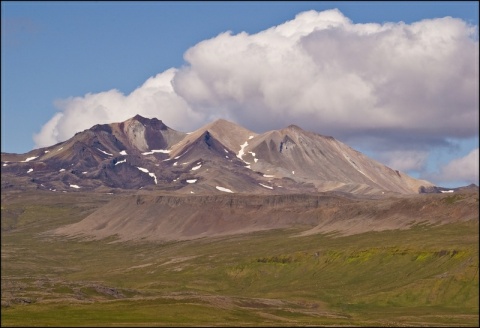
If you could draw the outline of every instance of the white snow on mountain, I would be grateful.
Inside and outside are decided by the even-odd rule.
[[[248,162],[244,161],[242,157],[244,156],[244,151],[245,147],[249,146],[248,145],[248,141],[244,141],[246,142],[240,146],[242,148],[239,150],[239,154],[238,152],[237,157],[243,161],[247,164],[251,164]]]
[[[36,158],[38,158],[38,156],[33,156],[35,157],[30,157],[26,159],[23,161],[21,162],[28,162]]]
[[[155,184],[157,184],[157,178],[155,174],[148,171],[149,170],[144,168],[138,167],[136,168],[145,173],[148,173],[150,176],[154,178]]]
[[[226,192],[233,193],[233,191],[227,188],[222,187],[218,186],[216,186],[216,189],[221,191]]]
[[[107,155],[112,156],[114,155],[112,154],[111,154],[105,151],[98,148],[97,147],[98,150]]]
[[[143,152],[142,155],[149,155],[155,153],[170,153],[170,150],[152,150],[148,152]]]
[[[261,183],[258,184],[261,185],[261,186],[269,189],[273,189],[273,187],[265,185]]]
[[[201,164],[197,166],[196,166],[191,169],[192,171],[199,170],[197,169],[201,168],[202,165]]]

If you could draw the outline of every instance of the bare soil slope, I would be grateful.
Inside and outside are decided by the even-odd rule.
[[[345,235],[393,229],[407,229],[415,224],[441,224],[479,219],[478,201],[479,197],[478,191],[452,194],[426,194],[397,197],[382,197],[371,199],[331,193],[276,195],[201,195],[195,196],[147,193],[118,197],[77,223],[58,228],[52,232],[61,235],[99,239],[116,236],[123,240],[147,240],[158,241],[183,240],[225,235],[233,235],[271,229],[280,229],[292,227],[305,227],[304,235],[308,234],[332,232]]]

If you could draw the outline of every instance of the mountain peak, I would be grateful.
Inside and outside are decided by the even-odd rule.
[[[125,121],[125,122],[132,121],[136,121],[144,125],[145,126],[150,126],[162,129],[166,129],[168,127],[161,121],[154,117],[152,118],[147,118],[138,114],[133,117]]]
[[[299,126],[292,124],[286,127],[288,128],[285,129],[296,130],[302,131],[304,130],[299,127]]]
[[[220,118],[218,119],[217,119],[211,123],[212,125],[221,124],[234,124],[234,123],[225,119],[221,118]]]
[[[246,129],[235,123],[227,120],[225,119],[220,118],[205,126],[204,127],[204,128],[214,130],[223,130],[227,131],[229,129],[241,129],[246,130]]]
[[[148,119],[138,114],[135,115],[135,116],[131,118],[132,120],[143,121],[147,120]]]

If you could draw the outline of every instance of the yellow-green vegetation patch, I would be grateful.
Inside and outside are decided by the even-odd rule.
[[[87,213],[84,208],[56,204],[52,210],[45,203],[33,206],[21,205],[16,217],[16,228],[2,232],[2,326],[264,326],[353,325],[373,326],[402,325],[458,325],[475,326],[478,322],[479,279],[478,274],[478,221],[435,226],[419,225],[407,230],[372,232],[349,236],[327,235],[322,234],[298,237],[300,230],[284,230],[264,231],[250,234],[165,243],[135,242],[119,242],[114,238],[101,240],[69,239],[41,233],[79,219]],[[3,204],[2,213],[13,204]]]
[[[452,204],[465,198],[463,195],[459,194],[452,194],[454,195],[450,195],[444,198],[443,197],[443,202],[447,204]]]

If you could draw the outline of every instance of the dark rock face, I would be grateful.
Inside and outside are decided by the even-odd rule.
[[[78,133],[70,139],[52,146],[33,150],[25,154],[12,154],[2,153],[2,188],[34,188],[55,191],[100,191],[129,189],[173,190],[183,193],[220,193],[225,192],[267,194],[281,194],[301,192],[334,191],[360,194],[411,193],[440,192],[437,187],[426,181],[417,180],[374,161],[332,138],[305,131],[293,125],[281,130],[276,130],[258,134],[224,120],[215,121],[189,134],[173,130],[156,118],[150,119],[138,115],[121,123],[98,124],[87,130]]]

